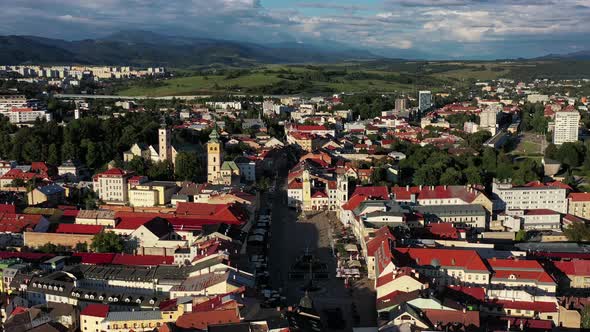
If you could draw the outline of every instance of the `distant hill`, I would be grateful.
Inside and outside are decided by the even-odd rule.
[[[51,64],[72,63],[146,66],[150,65],[173,66],[207,65],[211,64],[244,65],[255,63],[335,62],[346,60],[374,59],[379,57],[367,51],[328,44],[324,46],[296,43],[285,43],[270,45],[261,45],[252,43],[202,38],[167,36],[147,31],[122,31],[103,38],[71,41],[30,36],[0,36],[0,64],[21,64],[26,63]]]
[[[551,54],[540,57],[535,59],[536,60],[590,60],[590,50],[581,50],[583,51],[572,52],[574,53],[560,54]]]

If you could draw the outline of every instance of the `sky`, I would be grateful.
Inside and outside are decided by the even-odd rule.
[[[418,59],[494,59],[542,56],[551,53],[563,54],[590,49],[590,0],[271,0],[7,0],[2,4],[3,14],[0,23],[0,34],[32,35],[70,40],[102,37],[121,30],[146,30],[169,35],[215,38],[254,42],[266,44],[284,42],[311,43],[328,47],[341,44],[369,51],[382,56]]]

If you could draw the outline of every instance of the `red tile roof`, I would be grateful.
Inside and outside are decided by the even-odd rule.
[[[547,209],[530,209],[532,210],[527,210],[523,213],[526,215],[559,215],[560,213],[553,210]]]
[[[181,328],[202,330],[206,330],[209,325],[237,323],[241,321],[238,309],[237,308],[237,304],[232,305],[234,306],[224,309],[192,312],[184,314],[178,318],[175,325]]]
[[[567,198],[574,202],[589,201],[590,201],[590,193],[570,193]]]
[[[116,254],[111,264],[120,265],[146,266],[169,265],[173,263],[175,257],[171,256],[149,255],[134,255],[120,254]]]
[[[367,256],[372,257],[375,255],[376,250],[380,247],[382,242],[385,242],[389,240],[395,241],[395,237],[391,232],[388,226],[383,226],[374,233],[374,237],[368,241],[366,245],[367,247]]]
[[[80,313],[80,315],[106,318],[108,314],[109,310],[109,306],[105,304],[88,304]]]
[[[540,312],[557,312],[558,310],[557,303],[553,302],[537,302],[517,301],[501,300],[495,299],[487,302],[487,303],[501,306],[503,308],[509,309],[530,310]]]
[[[358,195],[362,195],[373,198],[386,200],[389,199],[389,192],[387,187],[385,186],[371,186],[367,187],[356,187],[354,192],[352,196]]]
[[[6,252],[0,252],[0,259],[18,258],[22,259],[26,261],[42,261],[56,256],[53,254],[38,253],[20,252],[10,252],[4,251]]]
[[[482,302],[485,300],[486,294],[485,288],[481,287],[472,287],[460,286],[456,286],[452,285],[454,286],[447,286],[449,289],[465,294],[474,298]]]
[[[33,231],[43,218],[43,216],[39,215],[20,214],[4,213],[0,213],[0,232],[5,233],[21,233],[27,231]]]
[[[15,214],[16,212],[16,206],[11,204],[0,204],[0,213],[8,213]]]
[[[554,262],[555,267],[562,272],[569,276],[583,276],[587,277],[590,276],[590,260],[573,260],[569,261],[562,261]]]
[[[80,257],[81,259],[81,263],[83,264],[96,265],[107,264],[111,264],[116,254],[114,253],[75,253],[71,256],[76,257]]]
[[[103,231],[104,227],[99,225],[92,225],[70,224],[62,224],[64,223],[58,225],[58,227],[55,232],[58,233],[76,234],[93,235],[97,234]]]
[[[31,172],[25,172],[20,169],[12,169],[0,177],[0,179],[9,179],[11,180],[20,179],[24,181],[28,181],[34,178],[42,178],[42,177],[35,173]]]
[[[351,211],[355,209],[364,201],[368,199],[368,197],[364,195],[353,195],[346,203],[342,205],[342,209]]]
[[[469,203],[473,201],[477,197],[480,192],[476,189],[474,189],[464,186],[437,186],[433,187],[429,186],[422,186],[422,189],[418,186],[410,187],[401,187],[397,186],[392,188],[392,192],[395,196],[395,199],[401,201],[407,201],[411,199],[412,194],[415,194],[417,200],[439,199],[448,199],[457,198]]]
[[[462,267],[467,270],[478,271],[489,271],[481,258],[476,251],[472,250],[440,249],[420,248],[395,248],[394,253],[395,259],[398,260],[395,265],[404,266],[413,263],[406,260],[409,259],[419,266],[431,265],[435,263],[442,267]]]
[[[443,222],[441,223],[432,223],[427,226],[426,229],[430,234],[438,238],[455,239],[459,237],[457,232],[459,231],[454,227],[452,223],[447,223]]]
[[[241,224],[246,221],[247,216],[244,213],[244,211],[234,204],[214,204],[196,203],[180,202],[177,204],[176,215],[178,216],[182,215],[186,216],[199,217],[205,220],[222,223],[231,224]]]
[[[129,173],[126,171],[120,168],[112,168],[98,174],[99,175],[108,175],[123,176]]]
[[[291,181],[288,185],[288,189],[302,189],[303,187],[303,183],[301,181],[295,180],[293,181]]]

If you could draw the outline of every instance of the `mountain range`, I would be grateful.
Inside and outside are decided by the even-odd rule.
[[[590,50],[581,50],[583,51],[572,52],[574,53],[558,54],[549,54],[542,57],[536,58],[538,60],[590,60]]]
[[[162,35],[147,31],[123,31],[101,38],[70,41],[32,36],[22,36],[18,35],[0,36],[0,64],[69,64],[74,63],[89,64],[180,67],[195,65],[223,64],[228,65],[246,65],[256,63],[292,63],[315,62],[334,62],[348,60],[373,59],[380,57],[365,50],[351,48],[345,45],[330,42],[320,43],[303,43],[291,42],[263,45],[252,43],[226,40]]]

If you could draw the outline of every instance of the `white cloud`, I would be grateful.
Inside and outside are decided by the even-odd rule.
[[[124,29],[144,29],[169,34],[190,35],[262,42],[315,39],[332,40],[352,45],[377,49],[413,49],[444,53],[444,49],[477,54],[487,51],[496,53],[497,45],[517,45],[521,43],[536,46],[540,50],[562,47],[570,48],[575,43],[571,35],[583,36],[590,33],[590,0],[385,0],[377,6],[342,3],[337,1],[291,0],[280,9],[276,3],[271,10],[263,6],[260,0],[13,0],[3,5],[4,16],[0,29],[0,33],[23,34],[40,34],[51,37],[83,38],[106,34]],[[576,42],[590,49],[590,39],[579,38]],[[273,0],[265,0],[265,4]]]

